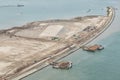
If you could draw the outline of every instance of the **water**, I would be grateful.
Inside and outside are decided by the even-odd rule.
[[[92,14],[105,14],[105,9],[106,5],[105,5],[101,7],[97,6],[97,3],[95,8],[94,5],[97,1],[94,2],[93,0],[89,0],[91,2],[93,2],[93,4],[89,4],[88,5],[88,0],[83,0],[84,1],[78,0],[69,0],[71,1],[67,0],[66,1],[62,0],[51,0],[53,1],[49,0],[28,0],[30,1],[26,0],[0,0],[0,26],[1,30],[3,28],[8,28],[12,26],[17,26],[22,25],[28,22],[42,20],[52,19],[63,18],[61,19],[66,18],[71,18],[75,16],[80,16]],[[16,5],[19,5],[17,4],[22,4],[26,6],[23,7],[15,7]],[[90,13],[85,13],[90,9],[92,9]],[[9,6],[7,5],[13,6],[14,6],[14,7],[4,7],[5,6]],[[87,2],[87,5],[84,4],[86,4]],[[95,11],[98,10],[97,12]]]
[[[112,6],[118,9],[117,11],[116,9],[116,16],[114,21],[110,27],[105,32],[92,42],[90,44],[96,43],[101,44],[106,47],[105,48],[103,51],[99,51],[94,53],[87,52],[85,51],[79,50],[63,59],[61,60],[69,60],[73,62],[73,68],[69,70],[60,70],[52,69],[52,67],[50,66],[27,77],[22,80],[120,80],[120,54],[120,28],[120,2],[119,0],[0,0],[0,6],[8,5],[12,5],[23,4],[26,6],[22,7],[0,7],[0,27],[1,29],[8,28],[12,26],[18,26],[28,22],[34,21],[51,19],[62,18],[62,19],[67,18],[71,18],[75,16],[81,16],[93,14],[100,14],[104,15],[105,13],[105,7],[110,6]],[[86,13],[90,8],[92,12]]]
[[[73,68],[69,70],[58,70],[54,69],[50,66],[29,76],[22,80],[120,80],[120,76],[119,78],[120,72],[120,54],[119,52],[120,48],[119,43],[120,45],[120,34],[118,31],[110,36],[102,40],[97,42],[97,43],[101,44],[106,48],[102,51],[100,51],[93,53],[88,52],[80,50],[77,51],[71,55],[61,60],[69,60],[73,62]]]

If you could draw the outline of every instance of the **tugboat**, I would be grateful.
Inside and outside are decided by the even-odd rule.
[[[53,68],[58,69],[68,69],[72,68],[72,62],[68,61],[64,62],[54,62],[52,65]]]
[[[103,50],[105,48],[101,45],[99,45],[98,50]]]
[[[105,48],[101,45],[95,44],[96,45],[89,46],[85,46],[84,45],[83,50],[88,51],[95,52],[97,50],[103,50]]]

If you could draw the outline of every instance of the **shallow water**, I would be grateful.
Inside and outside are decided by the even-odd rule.
[[[26,6],[22,7],[0,7],[0,27],[1,29],[8,28],[13,26],[22,25],[25,23],[33,21],[43,20],[60,18],[64,19],[65,18],[71,18],[75,16],[81,16],[93,14],[100,14],[105,15],[105,7],[110,6],[112,6],[118,9],[117,11],[116,9],[116,15],[115,19],[111,25],[105,32],[92,42],[89,44],[96,44],[94,43],[102,44],[105,48],[104,50],[95,52],[95,53],[86,52],[86,51],[79,50],[63,59],[61,60],[69,60],[73,62],[73,68],[69,70],[60,70],[52,69],[52,67],[50,66],[27,77],[22,80],[120,80],[120,76],[119,78],[120,72],[120,46],[120,20],[120,1],[118,0],[10,0],[0,0],[0,6],[8,5],[12,5],[23,4]],[[86,12],[90,9],[92,10],[90,12]]]

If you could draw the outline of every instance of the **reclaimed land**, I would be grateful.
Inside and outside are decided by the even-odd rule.
[[[115,15],[115,13],[114,8],[110,7],[107,7],[107,14],[105,15],[93,15],[81,17],[77,17],[72,19],[64,20],[51,20],[32,22],[27,24],[19,27],[14,27],[10,29],[2,30],[0,30],[0,76],[0,80],[18,80],[31,74],[49,65],[51,62],[56,61],[72,53],[93,40],[107,29],[110,25],[114,19]]]

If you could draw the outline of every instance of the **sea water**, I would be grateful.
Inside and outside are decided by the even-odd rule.
[[[96,2],[95,2],[92,0],[0,0],[0,26],[1,30],[2,28],[6,29],[4,28],[9,28],[15,26],[19,26],[29,22],[43,20],[54,19],[58,19],[58,18],[60,19],[69,18],[67,19],[72,18],[78,16],[83,16],[93,14],[93,15],[96,14],[105,14],[105,10],[106,6],[99,7]],[[20,4],[25,6],[23,7],[18,7],[16,6]],[[90,9],[92,9],[91,12],[87,13],[86,12]],[[92,3],[94,3],[92,4],[89,4],[89,2]],[[95,4],[96,5],[92,5],[94,4]],[[102,4],[101,2],[100,4]]]
[[[24,80],[120,80],[120,50],[120,21],[120,1],[118,0],[0,0],[0,29],[10,28],[10,27],[22,25],[29,22],[42,20],[55,19],[60,18],[58,19],[72,18],[76,16],[95,15],[93,14],[100,15],[105,15],[106,13],[106,7],[109,6],[114,6],[112,7],[116,8],[116,16],[113,22],[109,28],[102,34],[96,39],[91,42],[90,44],[100,44],[104,46],[105,48],[104,50],[95,52],[95,53],[88,52],[81,50],[81,49],[68,56],[67,57],[62,59],[62,61],[66,60],[67,61],[71,61],[73,62],[73,66],[71,69],[67,70],[60,70],[54,69],[50,66],[47,67],[23,79]],[[23,4],[25,6],[23,7],[17,7],[15,6],[19,4]],[[11,5],[8,7],[6,6]],[[90,10],[90,12],[87,11]]]
[[[72,68],[68,70],[64,70],[54,69],[50,66],[27,77],[22,80],[120,80],[120,48],[120,33],[118,32],[114,34],[113,34],[109,37],[107,37],[107,38],[97,42],[99,44],[101,44],[106,48],[102,51],[98,51],[94,53],[88,52],[81,50],[79,50],[67,57],[61,60],[64,61],[71,61],[73,62],[73,66]]]

